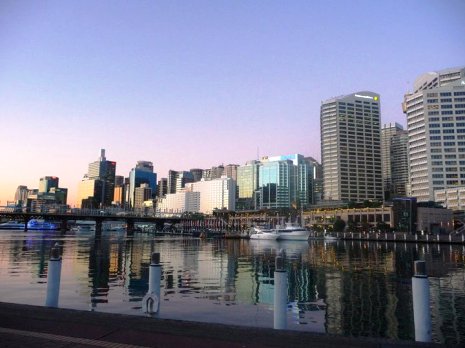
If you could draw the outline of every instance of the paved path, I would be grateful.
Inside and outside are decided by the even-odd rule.
[[[381,348],[418,346],[419,347],[440,347],[436,344],[422,344],[411,342],[361,338],[353,338],[293,331],[287,331],[203,323],[158,319],[146,317],[50,308],[4,303],[0,302],[0,347],[39,347],[43,348],[68,347],[104,347],[119,348],[142,347],[174,347],[178,348],[191,347],[207,348],[212,347],[237,348],[258,347],[288,347],[292,348],[335,347],[377,347]]]

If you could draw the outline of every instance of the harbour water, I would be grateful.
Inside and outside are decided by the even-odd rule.
[[[273,327],[273,300],[275,256],[282,251],[285,256],[285,267],[288,273],[288,298],[287,325],[289,329],[352,336],[384,337],[396,339],[414,340],[414,330],[411,287],[412,265],[415,260],[425,260],[429,274],[433,336],[434,342],[462,345],[465,341],[465,248],[461,245],[433,245],[397,242],[335,241],[311,240],[307,242],[284,242],[260,240],[206,240],[176,237],[161,237],[140,233],[128,238],[124,232],[103,232],[100,238],[94,238],[94,232],[14,231],[0,231],[0,301],[44,306],[47,286],[47,266],[51,247],[57,242],[61,245],[63,258],[59,307],[137,315],[145,315],[141,309],[141,301],[147,291],[150,257],[153,252],[159,252],[163,271],[159,317],[261,327]]]

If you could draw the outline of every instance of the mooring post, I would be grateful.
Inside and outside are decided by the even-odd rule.
[[[58,307],[60,284],[61,275],[62,259],[60,253],[60,248],[58,243],[55,243],[51,250],[51,254],[50,259],[48,265],[47,286],[47,290],[45,306],[50,307]]]
[[[425,261],[414,261],[414,275],[412,278],[412,292],[414,316],[415,336],[415,340],[419,342],[431,342],[431,332],[432,328],[429,301],[429,284],[428,277],[426,273],[426,265]]]
[[[149,286],[147,294],[144,296],[142,306],[144,313],[155,314],[159,312],[161,288],[161,276],[160,253],[152,253],[151,258],[151,262],[149,270]]]
[[[284,259],[282,255],[278,255],[280,256],[276,256],[275,262],[274,283],[274,329],[287,329],[287,292],[288,288],[287,279],[287,272],[284,268]]]

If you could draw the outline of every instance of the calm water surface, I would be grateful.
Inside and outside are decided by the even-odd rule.
[[[50,249],[57,240],[63,247],[63,260],[59,306],[65,308],[142,315],[141,300],[147,291],[150,256],[152,252],[160,252],[162,267],[162,302],[160,306],[160,317],[167,318],[251,326],[273,327],[274,258],[280,250],[284,251],[289,283],[288,294],[288,329],[354,336],[384,337],[414,340],[411,282],[413,260],[426,259],[430,284],[433,340],[442,343],[465,343],[465,250],[462,246],[340,241],[328,243],[318,240],[307,242],[285,242],[230,240],[203,240],[187,238],[156,237],[145,234],[136,234],[132,239],[115,232],[104,232],[99,239],[94,238],[93,232],[82,232],[0,231],[0,301],[38,305],[44,305],[47,283],[47,266]]]

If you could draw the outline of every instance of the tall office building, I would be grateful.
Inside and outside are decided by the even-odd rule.
[[[111,206],[114,196],[115,177],[116,167],[116,162],[112,161],[107,161],[105,155],[105,150],[101,148],[101,154],[98,160],[89,164],[88,168],[88,172],[84,177],[79,186],[79,202],[83,207],[92,208],[98,208]]]
[[[181,171],[169,170],[168,174],[167,183],[168,194],[172,194],[178,192],[183,188],[184,188],[187,183],[190,183],[194,182],[194,176],[192,172],[188,171]]]
[[[264,157],[261,160],[259,171],[259,184],[257,202],[257,207],[261,209],[286,208],[306,208],[310,203],[312,180],[309,166],[302,155],[296,154],[291,155]]]
[[[167,178],[162,178],[158,181],[157,190],[157,197],[160,198],[165,197],[168,192],[168,182]]]
[[[382,171],[383,183],[384,201],[390,201],[393,197],[400,196],[405,196],[405,187],[408,182],[408,167],[405,166],[407,162],[407,147],[405,140],[407,133],[399,123],[389,123],[388,124],[384,124],[381,130],[381,153]],[[396,182],[394,185],[393,176],[394,174],[396,177]]]
[[[194,182],[200,181],[202,178],[203,173],[203,169],[195,168],[189,170],[192,174]]]
[[[39,185],[39,192],[49,192],[51,188],[58,188],[59,186],[59,178],[54,176],[47,176],[40,178]]]
[[[16,190],[14,200],[15,198],[15,203],[19,205],[25,205],[27,200],[29,190],[27,186],[19,185]]]
[[[392,187],[391,198],[403,197],[407,196],[407,187],[409,187],[408,156],[408,132],[404,130],[394,135],[391,139],[391,151],[390,155],[391,159],[391,179]]]
[[[323,172],[323,188],[325,200],[348,201],[360,202],[367,201],[383,201],[383,191],[381,167],[380,128],[380,108],[379,95],[373,92],[363,91],[330,99],[322,103],[320,119],[321,135],[321,148]]]
[[[134,189],[134,209],[139,210],[144,208],[144,202],[150,200],[152,197],[152,189],[149,183],[143,183]]]
[[[309,204],[318,204],[323,198],[323,169],[321,164],[317,160],[312,157],[305,157],[304,159],[308,164],[311,172],[312,184],[311,193],[311,197],[309,200]]]
[[[258,184],[259,162],[254,160],[252,161],[248,161],[245,165],[237,167],[237,191],[236,210],[255,210],[255,193],[258,188]]]
[[[237,181],[237,170],[239,166],[240,165],[234,164],[228,164],[228,165],[224,167],[223,175],[224,175],[227,177],[231,178],[236,181]]]
[[[420,202],[430,201],[434,200],[434,190],[441,190],[460,185],[465,185],[465,66],[427,73],[418,77],[414,84],[414,91],[404,96],[403,110],[407,117],[407,126],[409,141],[409,158],[410,194]]]
[[[125,191],[124,176],[117,175],[116,177],[115,175],[115,182],[114,193],[113,204],[119,207],[124,207],[125,205]]]
[[[222,178],[209,180],[204,180],[197,182],[186,184],[186,191],[193,192],[200,192],[200,197],[199,212],[206,214],[210,214],[217,209],[224,209],[234,211],[235,209],[236,183],[233,179],[223,176]]]
[[[143,184],[147,184],[151,191],[152,198],[155,198],[156,187],[157,183],[157,174],[153,170],[153,163],[148,161],[138,161],[135,168],[132,169],[129,174],[129,195],[128,195],[130,208],[136,208],[135,200],[136,198],[136,189]]]

